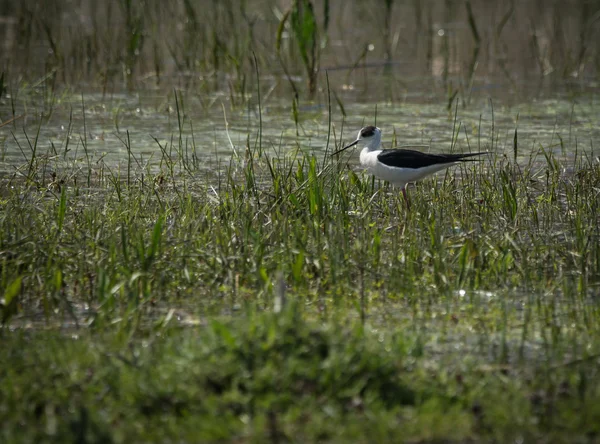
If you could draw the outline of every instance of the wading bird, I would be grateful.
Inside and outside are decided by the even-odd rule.
[[[406,184],[420,180],[427,176],[461,162],[478,160],[471,157],[487,154],[487,152],[483,152],[460,154],[430,154],[408,149],[381,149],[381,130],[374,126],[366,126],[359,131],[356,140],[332,154],[332,156],[358,144],[363,146],[360,156],[360,164],[371,174],[380,179],[385,180],[401,188],[407,207],[411,208],[406,191]]]

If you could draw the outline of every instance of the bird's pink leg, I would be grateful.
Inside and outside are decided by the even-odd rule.
[[[407,207],[407,209],[410,209],[410,201],[409,201],[405,187],[402,187],[401,191],[402,191]]]

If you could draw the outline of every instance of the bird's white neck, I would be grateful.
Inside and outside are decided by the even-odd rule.
[[[381,143],[381,136],[375,137],[367,143],[363,143],[363,147],[360,153],[360,161],[363,166],[369,168],[373,166],[378,154],[374,152],[381,149],[380,145]]]
[[[360,153],[360,162],[363,167],[370,169],[375,167],[377,163],[377,155],[379,154],[379,150],[372,149],[368,146],[365,146]]]
[[[366,150],[368,151],[366,152],[370,152],[381,149],[381,136],[378,132],[378,134],[366,143],[364,145],[363,151]]]

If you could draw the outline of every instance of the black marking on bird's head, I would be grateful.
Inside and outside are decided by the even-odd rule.
[[[362,128],[360,132],[360,137],[363,138],[368,138],[374,136],[377,129],[375,126],[367,126],[363,128]]]

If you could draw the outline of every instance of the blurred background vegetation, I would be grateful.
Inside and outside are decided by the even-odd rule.
[[[201,91],[228,91],[232,95],[244,94],[255,85],[251,81],[256,72],[253,62],[255,54],[261,74],[271,76],[275,88],[311,95],[325,88],[324,70],[328,71],[333,87],[364,89],[371,99],[387,92],[376,88],[369,92],[367,74],[385,72],[394,81],[406,83],[434,79],[444,87],[468,89],[476,82],[500,83],[523,89],[544,84],[554,87],[569,85],[596,87],[600,65],[600,0],[491,2],[480,0],[412,0],[403,2],[391,0],[350,1],[180,0],[154,1],[128,0],[77,0],[19,1],[2,0],[0,4],[0,67],[4,88],[28,82],[53,87],[61,85],[84,85],[109,91],[135,90],[161,88],[197,88]]]

